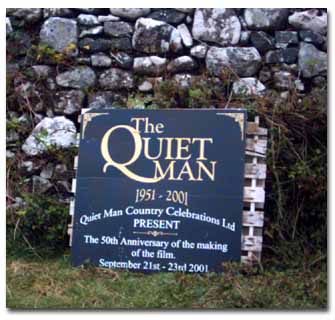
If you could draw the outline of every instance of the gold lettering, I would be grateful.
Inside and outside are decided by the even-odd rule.
[[[144,155],[147,159],[154,160],[159,159],[161,157],[162,151],[163,139],[165,138],[159,138],[157,139],[159,143],[159,151],[157,155],[156,156],[152,156],[149,154],[149,150],[150,140],[153,138],[142,138],[142,139],[144,143]]]
[[[205,142],[208,142],[213,143],[213,139],[211,138],[193,138],[192,142],[195,143],[193,142],[199,141],[199,158],[198,156],[197,160],[207,160],[207,158],[205,156]]]
[[[138,132],[142,132],[140,130],[140,121],[145,121],[146,118],[131,118],[130,122],[131,120],[131,122],[135,121],[135,128]]]
[[[193,175],[191,168],[188,161],[186,161],[181,170],[176,180],[184,180],[180,177],[183,175],[186,174],[188,175],[188,180],[191,181],[196,181],[196,180]]]
[[[184,151],[189,152],[189,145],[191,141],[191,139],[189,138],[175,138],[177,142],[177,152],[176,159],[179,160],[188,160],[191,158],[191,154],[190,154],[187,156],[183,156],[182,153]],[[188,142],[188,144],[183,146],[183,142]]]
[[[124,125],[119,125],[109,129],[105,134],[102,139],[101,146],[101,152],[106,162],[103,168],[103,172],[106,172],[109,166],[113,166],[118,169],[127,176],[132,179],[140,182],[147,183],[153,183],[158,182],[161,178],[149,178],[140,176],[130,171],[127,167],[136,161],[139,157],[141,153],[142,147],[142,142],[141,137],[138,131],[134,128],[130,126]],[[133,155],[131,159],[123,163],[119,163],[114,161],[111,157],[109,151],[108,144],[110,136],[116,129],[124,129],[128,130],[131,134],[133,138],[135,143],[135,147]]]
[[[175,180],[174,173],[174,165],[176,161],[171,161],[165,172],[163,172],[163,171],[159,162],[160,161],[153,161],[155,164],[155,173],[154,177],[161,180],[162,178],[163,180],[168,173],[169,172],[170,174],[168,180]],[[159,175],[157,175],[157,174],[159,170]]]
[[[145,133],[163,133],[164,126],[162,123],[154,124],[149,122],[149,118],[131,118],[131,122],[135,122],[135,127],[124,125],[117,125],[106,131],[101,141],[101,152],[105,162],[102,170],[105,174],[109,166],[113,166],[131,179],[137,181],[145,183],[156,183],[163,179],[174,180],[203,181],[203,177],[207,176],[210,180],[215,181],[215,173],[217,161],[210,161],[210,164],[202,161],[207,160],[206,153],[206,143],[213,144],[213,138],[164,137],[160,137],[153,141],[151,137],[141,137],[140,128]],[[109,149],[109,141],[112,134],[118,130],[125,130],[130,133],[134,142],[134,148],[133,153],[129,160],[122,163],[114,160],[111,155]],[[140,157],[142,153],[145,158],[152,161],[154,165],[154,177],[144,177],[133,172],[128,167],[135,163]],[[189,161],[192,157],[192,152],[190,152],[190,145],[198,142],[199,151],[198,156],[195,160],[197,165],[197,176],[195,176]],[[176,160],[185,160],[176,178],[175,174],[175,168]],[[163,169],[159,159],[170,160]],[[152,154],[153,142],[155,147],[158,142],[158,151]]]
[[[173,159],[172,154],[172,140],[173,142],[174,138],[167,137],[169,138],[165,138],[166,142],[167,142],[166,147],[166,155],[165,160],[171,160]]]
[[[202,174],[201,174],[203,170],[212,181],[215,181],[215,170],[217,161],[210,161],[211,165],[211,171],[207,168],[203,162],[199,161],[197,161],[198,167],[198,181],[203,181]]]

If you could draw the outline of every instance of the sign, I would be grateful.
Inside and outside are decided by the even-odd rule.
[[[246,111],[232,109],[226,110],[119,110],[90,111],[82,115],[72,245],[72,260],[75,267],[87,261],[101,267],[147,271],[173,271],[196,272],[221,271],[223,261],[240,261],[241,250]]]

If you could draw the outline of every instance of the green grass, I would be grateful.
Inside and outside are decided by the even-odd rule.
[[[146,274],[123,271],[117,271],[92,267],[80,268],[75,268],[70,265],[69,254],[48,258],[38,258],[28,246],[25,250],[13,252],[9,245],[7,255],[7,308],[16,308],[110,308],[191,309],[232,309],[251,308],[274,309],[319,309],[327,307],[327,283],[326,260],[322,259],[309,268],[302,264],[292,267],[279,268],[274,265],[268,266],[248,268],[235,265],[228,265],[224,274],[211,273],[207,274],[160,273]]]

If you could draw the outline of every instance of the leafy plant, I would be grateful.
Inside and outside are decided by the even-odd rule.
[[[68,244],[67,231],[67,226],[69,215],[68,208],[68,204],[61,204],[58,199],[53,198],[36,194],[24,194],[24,200],[26,205],[22,208],[14,213],[16,216],[19,222],[17,226],[19,232],[33,245],[51,248],[53,250],[63,249]]]

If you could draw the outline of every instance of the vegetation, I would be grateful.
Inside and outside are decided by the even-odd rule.
[[[26,246],[12,243],[12,239],[8,239],[7,276],[7,307],[13,308],[133,308],[194,309],[198,308],[205,309],[242,309],[252,308],[273,309],[318,309],[327,307],[327,274],[325,264],[306,257],[298,249],[292,264],[287,264],[288,260],[284,259],[280,264],[276,263],[249,268],[242,267],[238,264],[227,264],[223,275],[213,273],[205,274],[163,273],[144,274],[136,272],[116,271],[88,266],[81,268],[71,268],[68,251],[57,257],[46,257],[42,249],[33,250]]]

